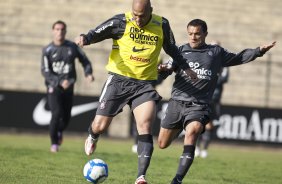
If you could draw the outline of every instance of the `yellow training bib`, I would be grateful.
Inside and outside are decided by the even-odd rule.
[[[136,25],[133,19],[131,12],[125,13],[126,21],[126,26],[124,34],[121,38],[117,40],[113,40],[113,45],[112,49],[106,69],[111,72],[121,75],[141,80],[157,80],[157,67],[159,60],[159,56],[163,43],[162,17],[152,14],[152,17],[149,23],[145,26],[141,28]]]

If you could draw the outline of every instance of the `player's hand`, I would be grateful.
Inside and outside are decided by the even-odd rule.
[[[86,78],[89,83],[93,82],[95,79],[93,75],[87,75]]]
[[[70,84],[68,80],[63,80],[61,84],[61,85],[65,91],[70,85]]]
[[[196,81],[198,80],[197,73],[192,70],[189,68],[190,69],[186,69],[185,72],[191,80],[195,82]]]
[[[85,40],[84,36],[79,36],[75,38],[75,42],[79,47],[83,48],[85,41]]]
[[[158,72],[169,71],[173,70],[172,69],[172,67],[167,64],[159,64],[158,67]]]
[[[270,44],[260,46],[260,51],[261,53],[265,53],[273,47],[275,46],[276,42],[275,40],[274,42],[273,42]]]

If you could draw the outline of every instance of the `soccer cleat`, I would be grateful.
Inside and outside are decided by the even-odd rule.
[[[207,150],[202,150],[200,155],[202,159],[203,158],[205,158],[209,155],[208,154]]]
[[[90,156],[88,155],[90,155],[94,152],[96,148],[96,144],[98,140],[99,139],[93,139],[91,135],[89,135],[86,140],[85,143],[85,151],[86,155]]]
[[[50,150],[52,153],[55,153],[59,151],[59,145],[55,144],[52,144]]]
[[[135,184],[148,184],[145,179],[145,177],[146,176],[142,175],[140,176],[136,179]]]

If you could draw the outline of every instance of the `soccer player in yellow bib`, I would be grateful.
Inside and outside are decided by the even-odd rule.
[[[168,20],[163,17],[153,14],[150,0],[133,0],[132,11],[114,16],[86,34],[82,34],[74,41],[81,47],[108,39],[113,39],[112,49],[106,69],[109,71],[109,76],[102,90],[100,98],[100,104],[97,110],[96,115],[89,128],[89,135],[85,142],[85,153],[90,156],[95,150],[99,135],[106,131],[110,124],[114,116],[121,112],[124,106],[128,104],[133,112],[136,121],[138,134],[138,172],[135,184],[147,184],[145,177],[146,172],[149,166],[153,150],[153,138],[151,132],[151,125],[155,118],[156,110],[156,103],[161,100],[161,96],[157,93],[152,84],[158,79],[158,58],[160,54],[161,48],[176,61],[178,61],[178,66],[184,70],[191,79],[197,79],[196,73],[192,71],[186,61],[180,53],[175,43],[174,37],[171,29]]]

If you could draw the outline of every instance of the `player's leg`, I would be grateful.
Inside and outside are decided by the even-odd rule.
[[[100,134],[104,133],[106,131],[110,124],[114,116],[121,112],[123,107],[128,103],[128,98],[131,94],[130,93],[126,93],[123,89],[126,85],[124,81],[120,78],[116,79],[117,76],[113,75],[110,75],[103,88],[102,91],[99,101],[100,103],[98,109],[97,107],[96,115],[93,121],[88,129],[89,135],[85,142],[85,152],[87,155],[91,155],[95,150],[96,148],[96,144],[99,138]]]
[[[203,139],[202,141],[202,137],[203,136],[199,135],[196,145],[195,152],[195,157],[199,157],[201,152],[201,147],[202,143]]]
[[[68,126],[70,121],[71,115],[71,111],[73,103],[73,87],[72,87],[67,90],[67,91],[63,93],[62,98],[63,114],[63,118],[61,118],[58,133],[58,141],[59,145],[61,145],[63,140],[63,132]]]
[[[202,149],[200,155],[202,158],[206,158],[208,154],[207,150],[211,140],[212,129],[213,127],[211,120],[210,123],[209,121],[205,127],[205,132],[201,135],[202,139],[203,148]]]
[[[49,128],[49,132],[51,141],[51,146],[50,151],[53,152],[57,152],[59,149],[59,144],[58,133],[60,122],[63,116],[63,108],[62,104],[61,93],[60,89],[52,88],[51,90],[50,88],[48,89],[47,98],[49,107],[52,115]]]
[[[174,139],[178,136],[180,131],[182,131],[182,129],[169,129],[161,127],[160,130],[158,138],[158,144],[159,148],[164,149],[168,147]]]
[[[133,153],[137,153],[138,138],[138,134],[137,130],[136,123],[133,113],[130,113],[131,129],[131,133],[134,139],[134,143],[132,147],[132,151]]]
[[[100,134],[104,133],[106,131],[110,124],[113,118],[114,117],[109,117],[100,115],[96,115],[93,121],[89,127],[88,132],[89,132],[89,136],[87,138],[85,142],[85,152],[87,155],[91,155],[95,150],[97,146],[96,145],[97,142],[99,138]]]
[[[68,89],[68,91],[63,94],[62,100],[64,113],[63,118],[62,125],[60,125],[60,130],[63,131],[66,129],[70,121],[71,115],[71,111],[73,104],[73,89]]]
[[[145,179],[145,175],[150,163],[151,158],[153,151],[153,140],[151,127],[155,119],[156,113],[156,103],[161,100],[161,96],[157,92],[150,83],[138,82],[135,81],[130,84],[131,88],[131,91],[135,91],[133,95],[129,101],[129,104],[133,112],[135,118],[137,131],[138,131],[138,143],[137,147],[138,159],[138,171],[137,178],[134,184],[147,184]]]
[[[183,130],[183,124],[181,120],[182,118],[182,113],[183,105],[177,101],[171,99],[168,103],[168,104],[164,117],[161,122],[161,126],[158,138],[158,144],[159,148],[163,149],[169,146],[174,139],[178,137],[178,136]]]
[[[205,132],[201,135],[202,139],[202,145],[203,147],[201,152],[200,155],[202,158],[206,158],[208,155],[208,151],[207,151],[211,141],[212,137],[212,133],[213,127],[212,120],[218,119],[220,114],[220,102],[218,101],[214,101],[210,104],[211,110],[211,116],[210,114],[211,121],[208,122],[205,127]]]
[[[150,162],[152,155],[154,147],[153,146],[153,138],[151,132],[151,123],[155,120],[156,108],[156,102],[154,101],[147,101],[137,106],[133,111],[136,121],[136,125],[138,133],[138,142],[137,146],[138,160],[138,173],[136,183],[144,183],[146,182],[144,178],[146,174],[146,172],[150,164]]]
[[[172,184],[181,184],[183,179],[184,178],[193,162],[194,158],[195,147],[197,139],[200,134],[203,130],[203,126],[200,122],[196,121],[193,121],[188,124],[185,129],[186,129],[185,134],[183,152],[180,158],[177,172],[174,178],[171,183]]]

